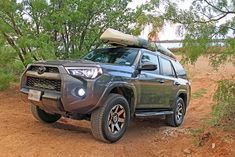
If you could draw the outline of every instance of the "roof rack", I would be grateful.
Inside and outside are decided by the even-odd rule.
[[[164,47],[159,44],[154,43],[149,41],[132,35],[126,34],[116,30],[109,28],[101,35],[100,39],[107,43],[111,44],[112,45],[130,46],[138,47],[140,48],[144,48],[153,51],[157,51],[163,54],[172,58],[176,59],[176,57],[171,51]]]

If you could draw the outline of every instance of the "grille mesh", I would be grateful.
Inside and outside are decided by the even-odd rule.
[[[28,76],[27,78],[26,85],[29,87],[43,89],[51,90],[55,91],[59,91],[60,93],[61,89],[61,80],[55,80],[40,78],[30,77]]]

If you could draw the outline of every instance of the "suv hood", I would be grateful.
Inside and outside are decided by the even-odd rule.
[[[39,61],[34,64],[38,65],[49,65],[56,66],[73,67],[77,67],[92,66],[101,67],[105,72],[110,73],[115,76],[116,75],[128,75],[130,77],[133,72],[134,72],[134,68],[131,66],[115,65],[103,63],[93,62],[94,61],[85,60],[79,59],[81,60],[66,60],[48,61]]]
[[[76,66],[74,67],[79,66],[97,66],[100,64],[92,61],[85,60],[79,59],[81,60],[64,60],[48,61],[39,61],[34,64],[40,64],[51,65],[62,66],[60,65],[67,67]]]

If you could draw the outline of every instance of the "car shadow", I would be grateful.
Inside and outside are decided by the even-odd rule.
[[[164,117],[149,117],[147,118],[135,118],[130,121],[130,124],[128,130],[127,128],[127,132],[131,134],[131,132],[136,132],[137,129],[140,132],[144,131],[147,129],[154,129],[158,130],[159,128],[167,126],[163,118]],[[80,122],[79,121],[74,124],[73,121],[71,124],[70,121],[64,120],[61,121],[59,121],[51,125],[50,126],[54,128],[66,131],[70,131],[71,132],[88,134],[92,135],[92,134],[90,126],[86,124],[84,127],[84,122],[82,122],[83,126],[79,125]],[[85,123],[89,123],[91,122],[87,122]]]
[[[137,117],[139,118],[134,118],[131,122],[130,128],[131,127],[139,127],[139,125],[142,129],[142,127],[144,128],[148,127],[146,128],[154,128],[152,129],[157,128],[155,129],[159,128],[163,126],[167,126],[167,124],[165,122],[164,117],[153,117],[141,118]]]
[[[92,134],[90,128],[86,127],[84,127],[68,123],[60,122],[59,121],[51,125],[51,127],[62,130],[67,131],[78,133],[91,134]]]

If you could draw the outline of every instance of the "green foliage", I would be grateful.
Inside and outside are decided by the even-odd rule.
[[[196,91],[197,92],[192,93],[192,99],[199,99],[203,97],[207,92],[207,89],[203,88],[201,88]]]
[[[183,43],[184,48],[187,50],[186,57],[187,61],[195,62],[200,55],[206,55],[210,57],[212,65],[216,67],[223,63],[227,61],[235,62],[235,42],[234,38],[235,34],[235,1],[227,0],[202,0],[193,0],[189,9],[182,9],[172,0],[168,0],[167,11],[164,18],[173,22],[174,23],[179,23],[181,24],[178,31],[178,34],[186,34],[185,39]],[[179,0],[182,2],[185,0]]]
[[[232,128],[235,129],[235,82],[232,78],[231,80],[222,80],[218,82],[218,87],[215,93],[214,97],[215,105],[214,105],[212,114],[212,118],[210,121],[211,124],[217,126],[228,128]]]
[[[10,87],[10,83],[12,80],[12,75],[10,74],[5,73],[0,70],[0,91],[3,90],[4,90]]]
[[[227,62],[231,62],[235,64],[235,38],[234,40],[235,32],[235,0],[193,0],[189,10],[180,9],[180,7],[172,0],[168,0],[167,12],[164,17],[174,23],[180,23],[179,35],[183,33],[180,30],[182,30],[186,33],[184,43],[183,41],[183,46],[186,52],[184,58],[186,58],[186,61],[193,62],[197,60],[199,56],[205,55],[209,57],[211,62],[211,65],[216,68],[220,65]],[[235,128],[235,84],[234,79],[228,80],[223,80],[218,82],[218,88],[215,93],[214,98],[215,104],[213,108],[212,118],[210,122],[214,125],[218,126],[231,128]],[[202,96],[200,91],[200,92],[193,96],[199,97]],[[185,0],[179,0],[182,2]]]
[[[0,90],[4,90],[10,87],[12,81],[18,81],[19,79],[19,77],[22,72],[24,68],[24,66],[21,61],[17,60],[16,53],[10,46],[5,46],[1,47],[0,48],[0,84]]]
[[[201,138],[200,139],[201,134],[206,130],[203,128],[198,128],[196,129],[191,129],[190,132],[192,136],[194,145],[197,147],[201,146],[203,142]]]
[[[17,60],[16,60],[11,64],[10,68],[14,69],[13,70],[13,72],[16,77],[14,78],[15,80],[19,80],[19,77],[17,76],[20,76],[25,68],[21,61]]]
[[[135,25],[136,23],[135,29],[132,30],[132,34],[135,35],[139,35],[146,25],[151,25],[152,27],[152,31],[149,33],[157,34],[155,33],[159,33],[164,24],[164,20],[162,16],[156,16],[156,12],[157,12],[156,8],[158,8],[160,4],[160,0],[152,0],[149,2],[144,4],[139,7],[137,7],[136,12],[133,18],[135,19]]]
[[[162,18],[154,16],[148,12],[155,11],[159,6],[159,0],[150,0],[149,3],[144,4],[135,9],[128,8],[129,3],[133,0],[62,0],[23,0],[19,1],[11,0],[0,0],[0,44],[1,52],[0,67],[1,73],[0,79],[2,82],[5,88],[10,85],[9,81],[14,80],[18,77],[24,66],[38,60],[78,58],[93,49],[103,46],[99,38],[103,31],[109,27],[128,33],[139,35],[145,25],[152,23],[153,25],[153,31],[159,31],[163,24]]]
[[[103,45],[99,38],[102,32],[109,27],[128,33],[140,34],[146,24],[153,23],[154,30],[157,31],[163,26],[163,20],[146,12],[158,8],[159,0],[152,0],[148,3],[142,5],[135,9],[128,8],[128,4],[133,0],[65,0],[66,1],[58,0],[26,0],[18,1],[9,0],[5,1],[0,1],[0,42],[10,45],[16,52],[22,62],[26,65],[32,61],[44,59],[56,59],[77,58],[94,49]]]

